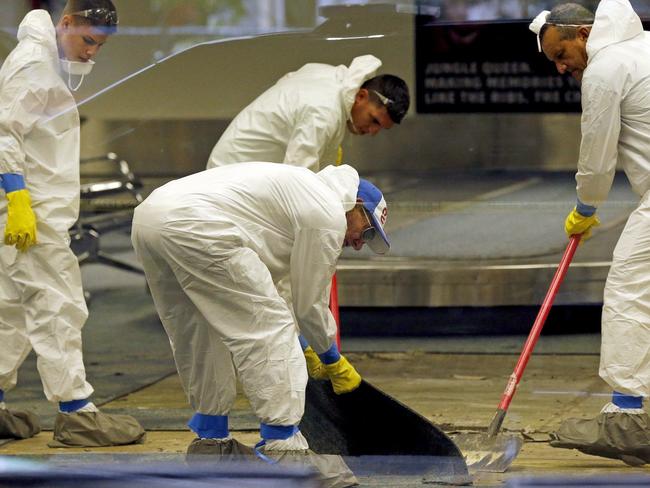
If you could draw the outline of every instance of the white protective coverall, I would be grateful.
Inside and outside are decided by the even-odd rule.
[[[0,244],[0,389],[9,390],[16,384],[18,368],[33,347],[37,354],[38,368],[48,401],[67,401],[86,398],[94,391],[86,379],[82,356],[81,331],[88,314],[83,294],[78,262],[69,246],[68,230],[77,219],[79,203],[79,117],[74,99],[59,73],[59,61],[54,24],[45,10],[34,10],[26,15],[18,30],[19,43],[0,68],[0,174],[14,173],[23,175],[30,195],[37,223],[37,244],[23,254],[11,246]],[[7,216],[4,194],[0,200],[0,230],[5,228]]]
[[[602,337],[600,375],[615,391],[635,396],[650,397],[650,391],[650,261],[650,33],[644,32],[640,20],[627,0],[602,0],[596,12],[596,16],[587,44],[588,64],[582,79],[582,139],[576,179],[578,198],[582,203],[596,207],[606,199],[612,183],[617,162],[625,172],[635,192],[641,196],[640,204],[631,214],[614,251],[613,260],[605,287],[602,323]]]
[[[207,415],[228,415],[235,399],[237,375],[259,421],[272,425],[297,425],[303,414],[307,371],[293,316],[287,304],[277,292],[275,283],[289,274],[293,291],[293,308],[303,334],[317,353],[325,352],[335,340],[336,326],[328,307],[328,288],[341,252],[347,227],[345,212],[354,208],[360,177],[351,166],[328,167],[316,174],[307,169],[273,163],[252,162],[215,168],[171,182],[153,192],[135,211],[132,234],[133,245],[144,268],[156,307],[169,338],[184,389],[194,410]]]
[[[343,140],[356,95],[363,83],[374,76],[382,62],[371,54],[354,58],[350,67],[311,63],[283,77],[238,114],[225,131],[212,151],[207,167],[211,168],[239,162],[262,161],[281,162],[317,171],[323,165],[336,163],[338,149]]]

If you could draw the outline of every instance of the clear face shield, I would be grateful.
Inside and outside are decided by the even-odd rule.
[[[364,229],[361,233],[361,238],[364,243],[367,243],[375,239],[377,232],[371,221],[366,209],[362,206],[362,211],[368,223],[368,227]]]

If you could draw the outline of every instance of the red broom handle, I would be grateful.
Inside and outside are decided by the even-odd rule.
[[[572,235],[566,249],[533,325],[512,375],[511,375],[498,408],[499,410],[506,411],[510,404],[540,335],[560,286],[566,274],[581,239],[582,235]]]

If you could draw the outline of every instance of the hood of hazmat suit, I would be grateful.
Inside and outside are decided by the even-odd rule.
[[[576,179],[578,198],[582,203],[596,207],[607,198],[613,179],[617,162],[626,173],[635,192],[642,196],[650,187],[650,56],[650,36],[643,29],[640,19],[627,0],[604,0],[599,3],[592,29],[587,42],[588,65],[584,72],[581,91],[583,112],[581,121],[582,139]]]
[[[77,219],[79,203],[79,117],[75,101],[60,74],[60,69],[55,28],[48,13],[43,10],[34,10],[26,15],[18,30],[18,45],[9,55],[0,69],[0,174],[14,173],[23,175],[32,199],[32,206],[36,215],[39,242],[53,240],[68,239],[67,232]],[[0,205],[0,228],[4,228],[6,221],[6,205],[2,197]]]
[[[286,75],[239,113],[223,134],[213,150],[208,163],[209,168],[235,163],[255,161],[274,161],[308,168],[314,171],[328,164],[335,164],[337,157],[337,151],[347,130],[347,124],[356,94],[365,81],[375,76],[382,63],[379,59],[371,55],[355,57],[349,67],[342,65],[336,66],[314,63],[307,64],[298,70]]]

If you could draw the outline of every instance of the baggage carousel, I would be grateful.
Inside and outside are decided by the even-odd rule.
[[[563,230],[564,218],[576,203],[574,173],[564,172],[474,171],[460,173],[410,174],[395,172],[364,175],[384,191],[389,207],[387,230],[392,242],[391,254],[377,257],[365,250],[358,252],[346,249],[338,266],[339,302],[344,307],[466,307],[529,306],[541,303],[568,241]],[[613,250],[630,212],[635,208],[638,198],[631,190],[624,174],[617,174],[607,202],[598,210],[602,223],[590,240],[580,246],[555,303],[559,305],[600,304]]]

